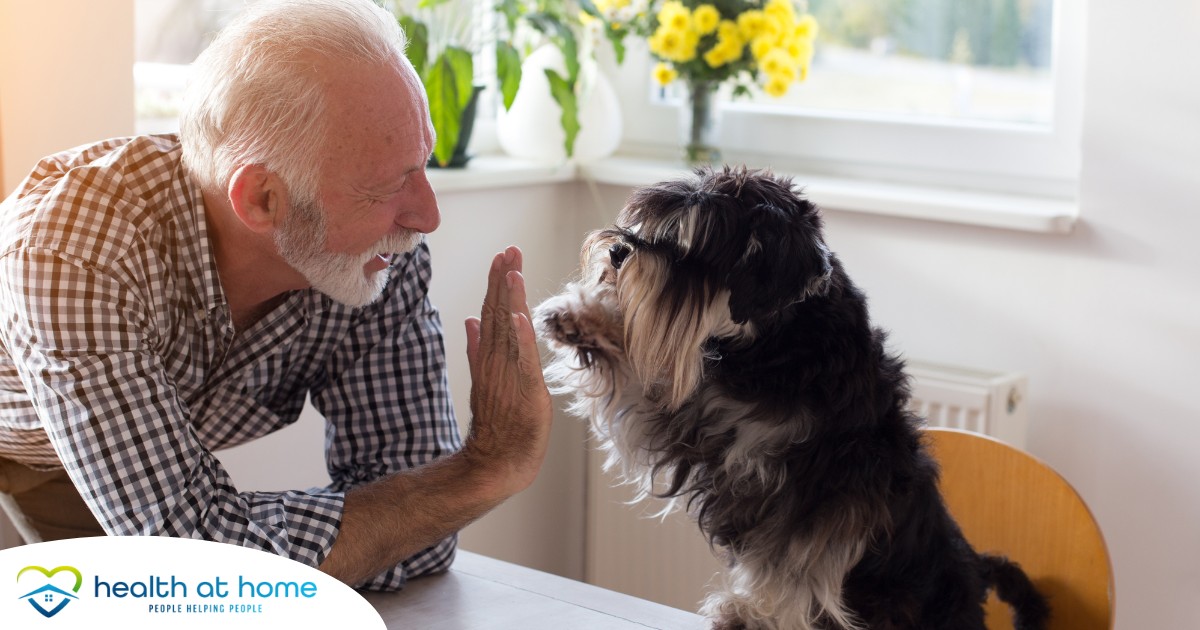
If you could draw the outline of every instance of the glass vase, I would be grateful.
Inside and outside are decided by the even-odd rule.
[[[718,143],[720,123],[720,115],[718,97],[719,82],[707,81],[688,81],[686,99],[681,110],[681,142],[684,148],[684,159],[689,166],[719,163],[722,158]]]

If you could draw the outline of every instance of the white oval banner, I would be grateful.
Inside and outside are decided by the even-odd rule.
[[[227,630],[246,628],[328,628],[384,629],[382,618],[362,596],[343,583],[311,567],[267,552],[222,543],[165,537],[99,537],[55,541],[0,550],[0,626],[34,630],[41,628],[221,628]]]

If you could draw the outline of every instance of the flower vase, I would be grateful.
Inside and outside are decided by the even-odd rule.
[[[556,45],[544,45],[529,55],[523,63],[520,86],[511,108],[498,114],[496,130],[500,147],[510,156],[537,161],[560,163],[568,159],[565,148],[565,133],[561,125],[562,110],[552,95],[546,69],[552,69],[565,77],[566,65],[561,51]],[[613,154],[622,137],[622,119],[619,101],[611,84],[593,61],[583,60],[580,69],[580,88],[577,94],[579,131],[576,137],[572,159],[577,162],[584,162]]]
[[[684,147],[684,159],[689,166],[718,163],[723,159],[718,144],[720,121],[718,98],[719,83],[712,81],[688,81],[687,86],[687,98],[681,110],[681,140]]]

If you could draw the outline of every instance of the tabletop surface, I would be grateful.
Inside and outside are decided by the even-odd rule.
[[[381,615],[388,629],[451,630],[487,629],[492,630],[600,630],[634,628],[648,628],[678,630],[703,630],[707,627],[703,618],[698,615],[565,578],[461,550],[448,573],[411,580],[400,592],[363,594]]]

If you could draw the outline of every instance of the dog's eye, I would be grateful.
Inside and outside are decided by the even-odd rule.
[[[624,243],[616,243],[609,250],[610,260],[613,268],[619,270],[624,261],[631,252],[630,246]]]

